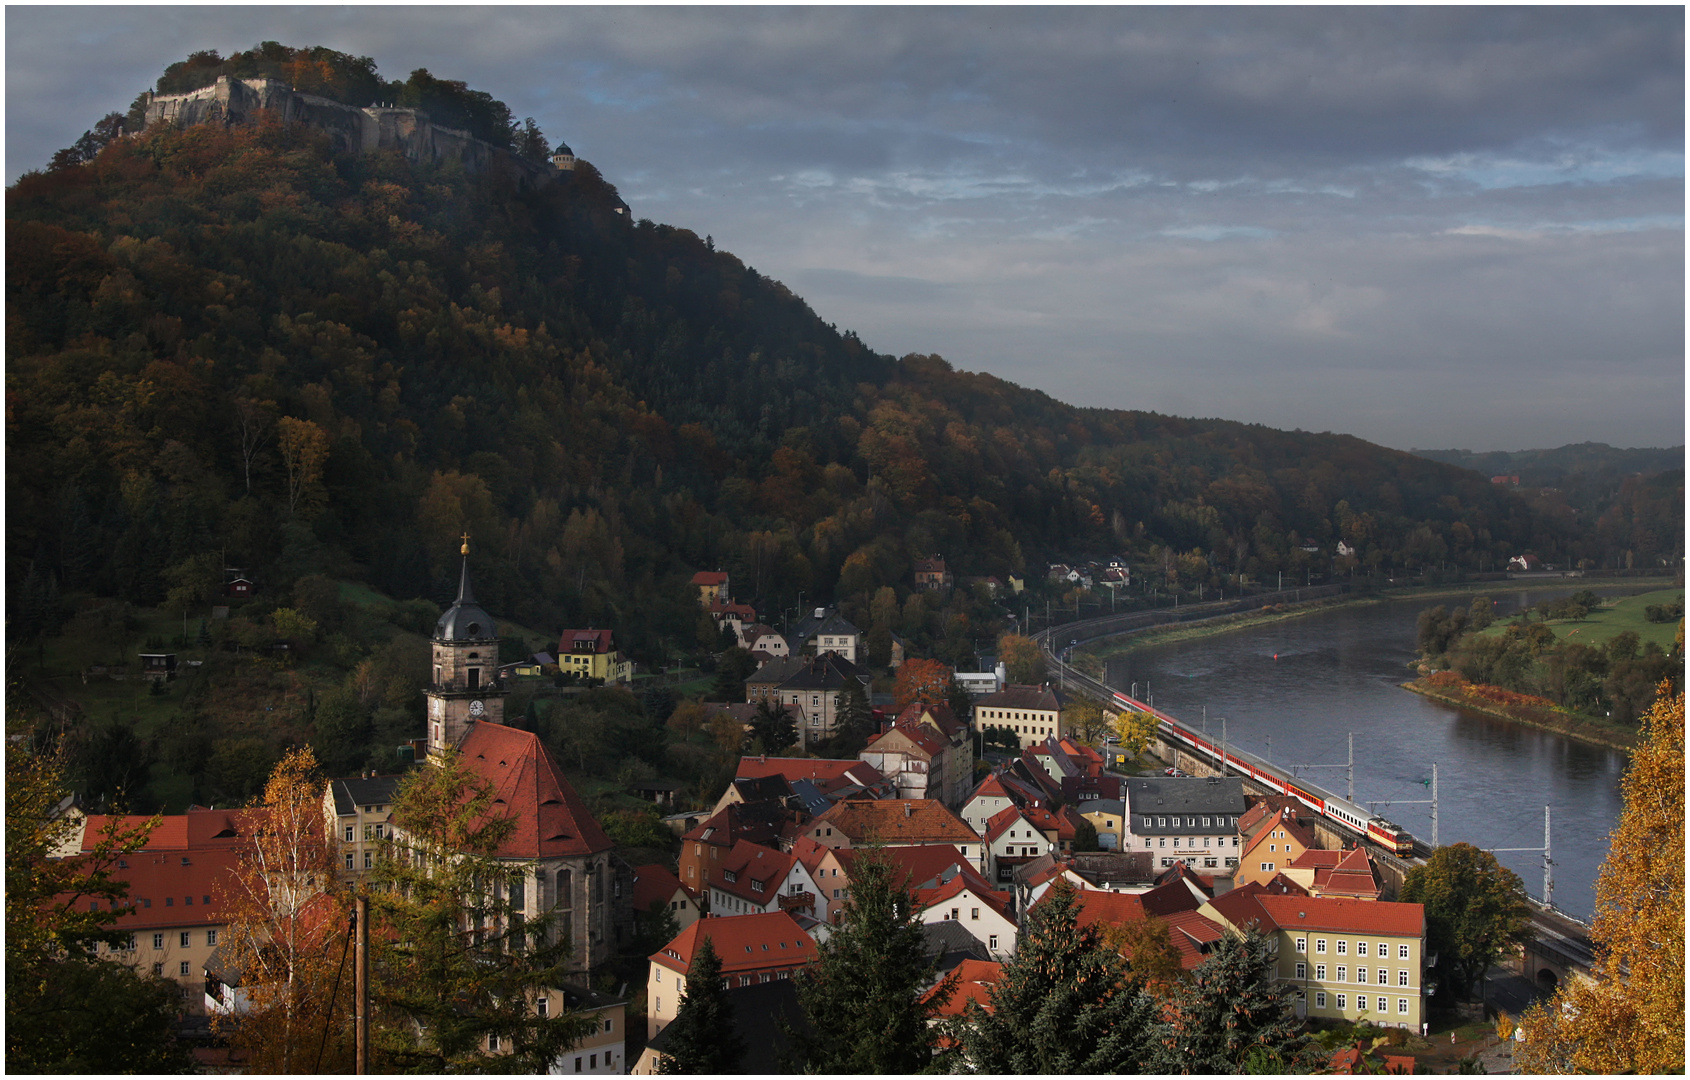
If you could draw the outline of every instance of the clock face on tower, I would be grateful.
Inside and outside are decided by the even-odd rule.
[[[479,717],[483,715],[484,711],[484,705],[482,701],[478,700],[472,700],[469,706],[469,714],[474,717]]]

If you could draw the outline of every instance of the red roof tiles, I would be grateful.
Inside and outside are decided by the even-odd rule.
[[[485,721],[471,727],[459,744],[459,754],[469,769],[488,784],[493,797],[493,813],[514,818],[517,824],[495,854],[501,857],[526,859],[587,855],[611,849],[613,845],[535,734]]]
[[[648,959],[685,975],[695,951],[704,937],[710,937],[721,962],[724,976],[744,971],[799,967],[817,956],[816,945],[789,913],[780,911],[737,916],[702,918],[688,927]]]

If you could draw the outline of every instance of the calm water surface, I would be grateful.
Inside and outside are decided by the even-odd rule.
[[[1464,841],[1486,848],[1543,848],[1545,804],[1551,807],[1555,905],[1586,921],[1594,911],[1594,883],[1621,808],[1619,787],[1627,755],[1433,702],[1398,686],[1412,676],[1417,614],[1431,602],[1412,600],[1331,612],[1195,641],[1149,647],[1108,662],[1105,680],[1117,688],[1153,694],[1156,706],[1201,728],[1206,705],[1208,732],[1219,738],[1224,717],[1227,741],[1283,767],[1310,766],[1296,771],[1335,794],[1346,794],[1347,735],[1354,732],[1354,798],[1426,839],[1432,833],[1427,789],[1434,762],[1438,767],[1438,842]],[[1542,853],[1498,851],[1496,857],[1521,876],[1529,893],[1540,899],[1544,890]],[[1498,612],[1514,610],[1528,594],[1495,595]],[[1557,594],[1531,592],[1527,604]]]

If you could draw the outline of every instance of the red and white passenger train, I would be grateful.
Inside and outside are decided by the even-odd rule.
[[[1294,797],[1316,813],[1362,835],[1400,856],[1413,854],[1414,839],[1407,830],[1382,817],[1372,815],[1365,809],[1289,774],[1256,756],[1228,746],[1224,754],[1227,766],[1275,792]],[[1154,714],[1162,736],[1221,768],[1222,749],[1199,732],[1190,730],[1168,716],[1119,692],[1110,691],[1117,707]]]

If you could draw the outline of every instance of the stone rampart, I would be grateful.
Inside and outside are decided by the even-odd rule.
[[[214,84],[191,92],[151,97],[146,107],[146,122],[169,121],[183,126],[201,123],[242,124],[255,122],[263,112],[284,122],[304,123],[329,134],[336,151],[370,153],[392,149],[414,163],[435,165],[456,162],[472,173],[501,168],[511,174],[520,187],[536,187],[559,178],[560,171],[549,163],[535,163],[472,136],[469,132],[435,125],[423,110],[387,107],[359,108],[298,91],[275,80],[259,78],[243,80],[220,76]]]

